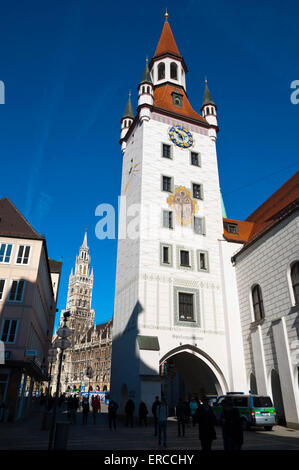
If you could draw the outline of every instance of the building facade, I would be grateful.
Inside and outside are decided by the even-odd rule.
[[[5,353],[4,363],[0,364],[0,403],[4,403],[5,407],[6,419],[11,420],[18,419],[29,413],[33,393],[40,388],[42,381],[47,379],[48,357],[48,350],[50,346],[53,332],[60,275],[62,263],[48,258],[46,239],[36,232],[8,198],[0,199],[0,338],[4,345]]]
[[[245,243],[233,258],[237,279],[243,337],[247,383],[247,388],[256,393],[272,396],[278,415],[278,422],[299,428],[299,378],[298,374],[299,362],[299,258],[298,242],[299,224],[298,218],[299,172],[298,172],[252,214],[244,222],[240,221],[226,220],[227,225],[234,226],[234,233],[225,233],[228,239]]]
[[[216,149],[216,141],[218,129],[217,109],[206,82],[200,114],[193,109],[186,93],[186,78],[187,68],[177,46],[166,15],[162,33],[153,58],[146,65],[138,90],[138,108],[135,116],[130,97],[121,122],[121,143],[123,162],[119,224],[115,303],[113,322],[113,340],[111,390],[112,396],[123,407],[128,397],[151,404],[155,395],[166,394],[171,407],[181,394],[218,394],[230,391],[247,391],[239,309],[235,273],[230,259],[237,247],[223,236],[223,218]],[[160,373],[165,364],[172,365],[174,378],[165,382]]]
[[[69,280],[66,309],[61,311],[61,316],[60,325],[63,325],[63,316],[65,311],[70,311],[70,316],[68,322],[68,327],[72,330],[72,334],[70,338],[71,346],[69,349],[65,350],[63,360],[60,387],[61,392],[72,391],[88,391],[90,386],[92,392],[109,390],[110,384],[111,350],[112,336],[111,332],[112,326],[112,321],[97,325],[95,323],[95,311],[91,308],[93,285],[94,280],[93,269],[90,268],[90,259],[89,248],[87,244],[87,232],[86,232],[75,263],[75,270],[72,269]],[[52,372],[53,380],[51,386],[51,392],[55,393],[58,368],[58,361],[56,361]]]

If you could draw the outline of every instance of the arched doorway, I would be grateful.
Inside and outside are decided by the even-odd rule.
[[[171,413],[180,398],[193,396],[200,398],[204,395],[216,396],[226,393],[228,389],[226,381],[221,370],[212,358],[196,347],[191,345],[185,345],[174,349],[162,357],[160,362],[161,374],[163,378],[162,385],[162,393],[167,399]]]
[[[258,393],[257,388],[257,384],[255,375],[252,373],[250,374],[249,385],[249,389],[252,394],[256,394]]]
[[[278,372],[274,369],[272,369],[271,374],[271,382],[272,396],[274,404],[277,414],[277,423],[281,425],[285,425],[286,424],[284,408],[281,387],[280,378]]]

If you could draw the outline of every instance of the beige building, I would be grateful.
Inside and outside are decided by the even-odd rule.
[[[112,326],[111,320],[106,323],[95,325],[95,312],[91,307],[93,283],[94,278],[92,269],[90,269],[90,259],[89,248],[87,244],[87,233],[85,232],[84,238],[77,257],[74,270],[72,269],[70,273],[66,309],[61,311],[61,317],[60,324],[63,324],[63,315],[66,310],[71,313],[68,323],[68,327],[72,329],[71,342],[71,347],[65,351],[63,359],[60,387],[60,392],[73,391],[88,391],[89,387],[92,392],[109,390],[110,384],[111,350],[112,338],[111,334]],[[54,364],[53,373],[53,379],[51,385],[51,393],[55,393],[57,383],[58,361]]]
[[[40,388],[40,383],[47,378],[48,356],[48,350],[51,344],[56,308],[56,303],[62,263],[48,258],[46,239],[35,231],[29,223],[8,198],[0,199],[0,339],[4,348],[4,360],[0,361],[0,402],[5,404],[5,419],[14,420],[28,414],[34,392]]]

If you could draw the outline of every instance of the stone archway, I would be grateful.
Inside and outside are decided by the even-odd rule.
[[[226,393],[228,390],[227,382],[220,368],[211,357],[203,351],[192,345],[184,345],[170,351],[161,358],[160,365],[167,363],[167,375],[164,376],[162,387],[162,392],[166,395],[170,408],[175,406],[179,398],[193,395],[199,398],[204,395],[220,395]]]

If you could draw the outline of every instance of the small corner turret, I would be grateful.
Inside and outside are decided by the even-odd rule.
[[[131,100],[131,92],[129,92],[129,96],[127,104],[123,115],[121,121],[121,132],[120,139],[122,151],[124,153],[126,146],[126,144],[124,140],[123,140],[127,133],[135,117],[133,112]]]
[[[210,125],[211,127],[209,133],[210,136],[212,140],[216,141],[217,137],[218,126],[217,115],[217,107],[213,100],[209,89],[207,83],[207,79],[205,79],[205,88],[204,92],[203,101],[201,108],[202,115]]]
[[[138,86],[138,107],[139,117],[141,121],[148,121],[151,117],[151,108],[153,105],[153,84],[148,64],[148,59],[146,59],[146,63],[143,75],[141,80]]]

